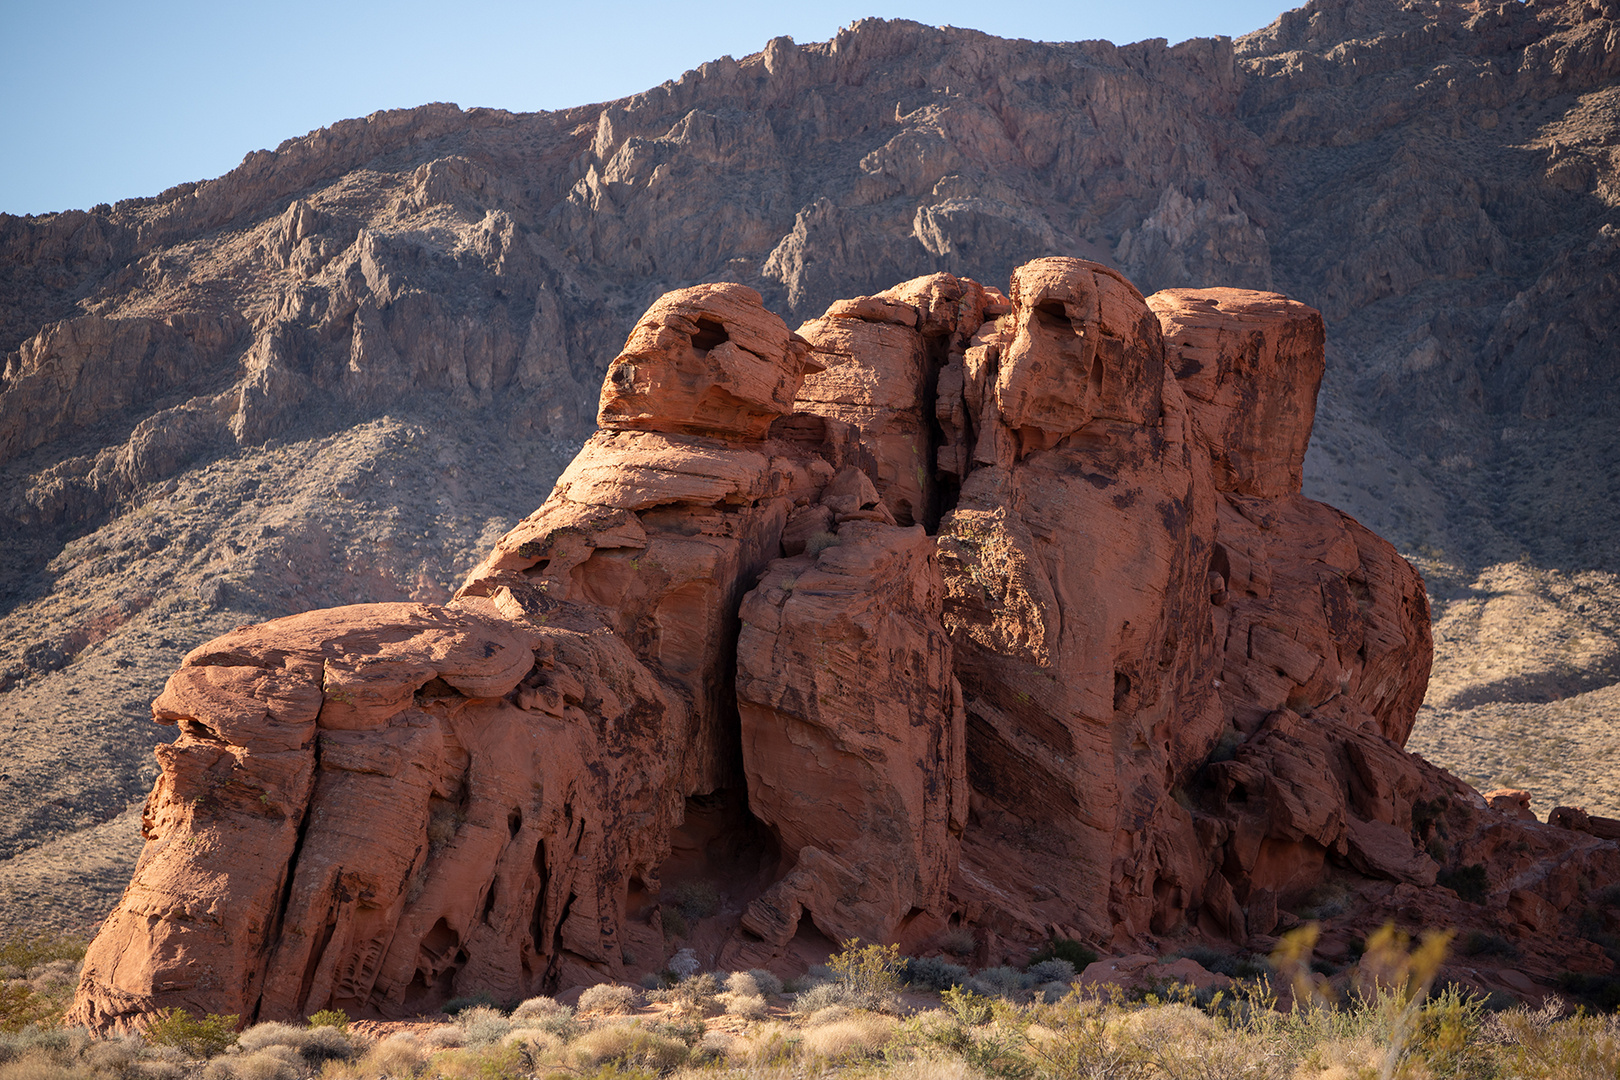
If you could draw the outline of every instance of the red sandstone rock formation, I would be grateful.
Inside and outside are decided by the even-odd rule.
[[[1051,257],[1019,268],[1008,296],[944,274],[845,302],[793,333],[742,285],[698,285],[656,302],[608,370],[595,434],[539,509],[498,543],[451,604],[344,607],[241,629],[191,654],[154,709],[182,729],[147,808],[147,849],[124,900],[91,948],[73,1018],[105,1029],[166,1005],[274,1019],[330,1006],[399,1015],[478,988],[506,998],[662,965],[661,875],[693,848],[756,843],[757,876],[730,882],[714,945],[726,964],[766,963],[808,934],[924,943],[952,919],[980,927],[989,942],[1027,943],[1051,933],[1133,948],[1190,937],[1261,946],[1329,875],[1354,899],[1323,940],[1333,949],[1381,919],[1495,927],[1534,944],[1534,974],[1608,964],[1559,933],[1592,883],[1620,878],[1620,853],[1603,820],[1566,814],[1566,829],[1526,822],[1402,749],[1427,679],[1431,647],[1423,582],[1387,542],[1298,490],[1323,351],[1317,313],[1273,293],[1179,290],[1149,298],[1097,263]],[[713,815],[699,799],[742,791],[750,814]],[[1474,983],[1524,993],[1507,975],[1473,972]]]

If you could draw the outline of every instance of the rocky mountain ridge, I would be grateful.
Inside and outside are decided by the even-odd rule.
[[[531,116],[435,105],[343,122],[249,158],[228,176],[89,211],[0,220],[0,460],[8,533],[0,643],[6,800],[31,808],[0,831],[18,911],[50,869],[17,858],[114,818],[151,780],[144,707],[186,648],[239,622],[350,600],[440,600],[491,541],[534,506],[589,429],[603,363],[654,296],[702,280],[742,280],[795,320],[912,275],[945,270],[995,282],[1035,254],[1084,254],[1118,266],[1147,289],[1218,284],[1282,288],[1325,312],[1330,362],[1305,484],[1419,558],[1437,605],[1444,690],[1417,729],[1497,709],[1507,725],[1556,724],[1613,684],[1620,655],[1620,596],[1609,533],[1620,505],[1610,408],[1617,383],[1606,325],[1617,285],[1616,12],[1612,4],[1315,3],[1237,41],[1042,44],[870,19],[816,45],[777,39],[753,57],[723,58],[622,102]],[[1542,771],[1566,801],[1620,809],[1620,793],[1602,789],[1607,744]],[[1549,646],[1512,654],[1510,636],[1530,613]]]

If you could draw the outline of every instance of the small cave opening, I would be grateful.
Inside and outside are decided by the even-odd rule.
[[[773,831],[750,812],[744,787],[731,787],[687,798],[683,822],[670,833],[670,853],[656,871],[661,887],[660,896],[646,898],[664,911],[666,932],[678,927],[674,935],[691,940],[700,934],[704,940],[718,932],[728,935],[735,929],[746,906],[774,882],[781,872],[781,848]]]
[[[701,353],[705,353],[730,340],[728,334],[720,322],[711,318],[701,317],[697,320],[697,328],[692,337],[692,346]]]
[[[1113,708],[1117,712],[1123,710],[1128,700],[1132,687],[1132,682],[1129,675],[1123,671],[1116,670],[1114,677]]]
[[[1072,335],[1074,331],[1073,323],[1068,314],[1066,306],[1060,301],[1048,300],[1037,304],[1034,309],[1035,321],[1041,328],[1052,331]]]

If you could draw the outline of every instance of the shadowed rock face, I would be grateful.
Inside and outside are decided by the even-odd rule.
[[[126,896],[90,949],[73,1019],[100,1029],[126,1027],[161,1006],[280,1019],[327,1007],[400,1016],[479,989],[505,999],[659,968],[667,951],[659,895],[695,797],[746,790],[746,835],[764,834],[757,880],[730,883],[717,958],[728,967],[780,962],[804,935],[902,942],[920,951],[952,921],[981,929],[989,963],[1052,933],[1116,947],[1210,940],[1262,946],[1328,873],[1346,886],[1359,918],[1486,926],[1510,917],[1532,975],[1602,967],[1561,933],[1589,884],[1620,875],[1620,846],[1588,822],[1543,827],[1401,750],[1428,677],[1431,646],[1422,580],[1388,543],[1298,489],[1323,352],[1317,313],[1273,293],[1179,290],[1145,299],[1117,273],[1084,260],[1048,258],[1018,268],[1007,294],[943,274],[837,304],[793,333],[743,285],[700,285],[659,299],[607,371],[599,427],[542,507],[500,540],[447,606],[388,604],[329,609],[237,630],[191,653],[153,709],[179,728],[144,818],[147,846]],[[1438,886],[1439,860],[1480,867],[1504,917]]]

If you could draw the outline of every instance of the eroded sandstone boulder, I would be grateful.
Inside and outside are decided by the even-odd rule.
[[[934,542],[919,526],[904,528],[847,514],[816,552],[775,561],[742,605],[743,626],[738,647],[738,700],[750,809],[777,834],[793,868],[743,913],[742,928],[778,950],[795,935],[803,911],[830,940],[893,940],[906,919],[925,912],[942,922],[967,806],[961,691],[952,672],[952,650],[941,619],[943,589]]]
[[[681,934],[733,967],[777,962],[852,936],[922,948],[949,923],[977,928],[982,964],[1019,960],[1026,945],[1055,934],[1136,952],[1190,940],[1265,949],[1328,884],[1346,899],[1327,919],[1323,948],[1342,951],[1382,921],[1481,928],[1524,943],[1534,978],[1611,963],[1567,932],[1593,889],[1620,877],[1613,823],[1569,810],[1545,826],[1402,750],[1427,681],[1431,649],[1423,581],[1389,544],[1338,511],[1302,497],[1298,480],[1324,360],[1317,313],[1273,293],[1185,289],[1145,298],[1110,268],[1050,257],[1018,268],[1007,295],[943,273],[837,304],[793,333],[742,285],[700,285],[659,299],[609,368],[596,432],[541,507],[499,541],[449,605],[372,605],[321,611],[238,630],[191,653],[153,709],[180,729],[146,809],[147,847],[128,891],[91,948],[72,1018],[100,1029],[130,1026],[160,1007],[285,1019],[326,1007],[399,1016],[478,989],[506,999],[659,968]],[[741,845],[750,869],[709,886],[720,900],[702,927],[663,922],[663,874],[713,873]],[[1525,993],[1508,975],[1473,972],[1476,986]]]

